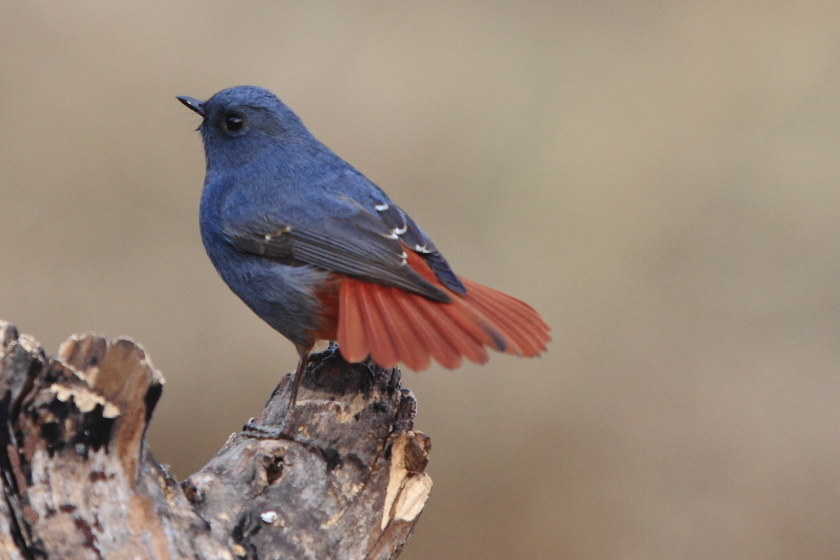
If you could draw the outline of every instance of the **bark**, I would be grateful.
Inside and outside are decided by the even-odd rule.
[[[346,364],[334,348],[310,357],[295,407],[287,409],[291,374],[283,378],[258,416],[245,424],[201,470],[180,483],[152,457],[144,436],[165,381],[139,345],[125,337],[110,341],[95,335],[74,336],[62,345],[57,357],[48,357],[33,338],[19,334],[11,324],[0,322],[0,559],[254,559],[285,558],[318,559],[395,559],[413,530],[431,488],[431,479],[424,473],[430,447],[430,438],[412,429],[417,404],[410,390],[401,388],[399,369],[385,370],[371,364]]]

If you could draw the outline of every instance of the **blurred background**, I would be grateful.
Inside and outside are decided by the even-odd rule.
[[[554,327],[548,354],[531,361],[495,355],[487,365],[404,374],[419,400],[418,428],[432,437],[433,494],[402,559],[539,559],[840,558],[840,53],[840,2],[421,2],[0,1],[0,316],[39,339],[50,354],[74,331],[131,336],[143,344],[168,381],[149,435],[154,454],[181,478],[198,469],[261,406],[280,377],[297,365],[293,346],[249,311],[219,280],[200,243],[196,213],[205,168],[197,117],[174,99],[177,94],[202,98],[239,83],[272,89],[299,114],[315,135],[383,188],[423,226],[460,274],[525,299]]]

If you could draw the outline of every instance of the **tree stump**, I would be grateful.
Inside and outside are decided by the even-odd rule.
[[[0,557],[16,560],[59,559],[395,559],[415,526],[432,486],[425,472],[431,439],[412,429],[417,404],[410,390],[402,388],[399,369],[385,370],[373,364],[347,364],[335,348],[310,356],[295,407],[287,408],[292,373],[283,378],[260,413],[235,434],[201,470],[180,483],[153,459],[144,437],[164,381],[140,345],[124,337],[109,341],[91,334],[72,337],[61,346],[58,357],[48,357],[33,338],[19,334],[12,325],[0,321],[0,471]]]

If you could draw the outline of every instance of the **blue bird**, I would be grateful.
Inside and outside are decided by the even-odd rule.
[[[427,234],[377,186],[315,138],[296,115],[271,92],[255,86],[238,86],[219,92],[204,102],[188,97],[177,98],[204,119],[199,127],[206,154],[206,176],[200,203],[200,231],[207,254],[225,283],[260,317],[294,344],[300,357],[290,399],[293,404],[308,355],[318,341],[336,341],[344,359],[355,363],[370,358],[383,367],[394,367],[401,362],[417,372],[428,367],[432,358],[448,369],[459,366],[463,357],[480,364],[488,360],[487,348],[528,357],[541,353],[550,339],[548,326],[533,308],[512,297],[457,276]]]

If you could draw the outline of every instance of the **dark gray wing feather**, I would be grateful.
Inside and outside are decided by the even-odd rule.
[[[408,247],[422,256],[441,282],[448,288],[458,293],[465,294],[466,289],[432,241],[413,220],[409,215],[396,205],[384,203],[375,207],[379,216],[389,229]]]
[[[451,301],[447,294],[427,281],[407,265],[402,245],[379,218],[360,208],[354,215],[340,218],[330,217],[323,219],[313,227],[279,223],[263,218],[259,224],[249,224],[243,227],[228,226],[223,228],[223,234],[239,250],[280,262],[307,264],[329,271],[348,275],[372,282],[404,289],[443,302]]]

